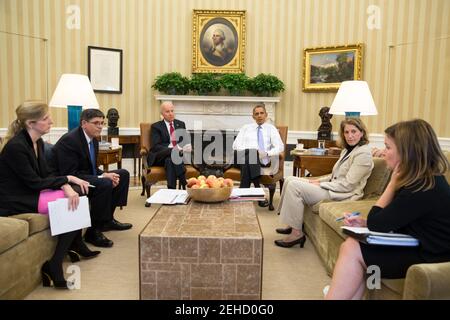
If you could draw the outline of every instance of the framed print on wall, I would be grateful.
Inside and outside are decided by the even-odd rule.
[[[303,91],[308,92],[331,91],[336,91],[340,88],[340,83],[347,80],[361,80],[362,70],[362,66],[363,44],[359,43],[354,45],[337,46],[331,47],[308,48],[304,50],[303,83]]]
[[[122,93],[122,50],[120,49],[104,48],[100,47],[88,46],[88,76],[91,82],[94,92],[107,93]]]
[[[193,15],[193,73],[244,73],[246,31],[245,20],[245,11],[229,10],[194,10]]]

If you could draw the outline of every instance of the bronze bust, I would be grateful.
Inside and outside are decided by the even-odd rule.
[[[120,118],[119,115],[118,110],[115,108],[110,108],[107,113],[108,125],[108,135],[119,135],[119,128],[117,127],[118,119]]]
[[[321,121],[322,121],[320,126],[318,129],[318,140],[331,140],[331,137],[332,125],[330,121],[333,115],[329,113],[330,108],[325,106],[321,108],[319,112],[319,116],[321,117]]]

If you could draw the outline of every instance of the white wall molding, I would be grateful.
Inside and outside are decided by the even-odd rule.
[[[216,129],[238,130],[244,125],[252,121],[252,112],[255,105],[260,104],[264,105],[268,114],[268,123],[275,123],[275,105],[280,102],[280,97],[233,96],[200,96],[178,95],[155,95],[156,100],[163,102],[169,101],[173,103],[176,109],[177,119],[184,121],[188,129],[218,130]],[[202,127],[198,128],[199,124]]]
[[[297,139],[317,139],[317,132],[305,131],[289,131],[288,134],[287,144],[297,144]],[[67,132],[67,128],[61,127],[55,127],[51,129],[50,133],[44,136],[44,140],[48,141],[51,143],[55,143],[63,134]],[[369,137],[370,144],[369,145],[373,147],[384,148],[384,134],[370,134]],[[119,128],[119,133],[125,135],[140,135],[140,128],[135,128],[129,127],[127,128]],[[438,138],[441,148],[444,150],[450,150],[450,138],[442,137]],[[7,130],[7,128],[0,128],[0,137],[5,137]],[[335,141],[338,136],[337,132],[333,132],[332,136]],[[103,136],[107,134],[107,128],[104,128],[102,132]]]

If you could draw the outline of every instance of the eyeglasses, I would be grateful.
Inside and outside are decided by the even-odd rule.
[[[103,121],[89,121],[87,122],[96,126],[104,126],[105,122]]]

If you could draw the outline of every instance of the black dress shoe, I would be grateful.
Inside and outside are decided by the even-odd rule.
[[[104,236],[103,233],[96,229],[88,229],[84,237],[85,241],[92,244],[93,245],[99,247],[112,247],[114,242]]]
[[[258,205],[261,207],[265,207],[269,206],[269,202],[266,200],[262,201],[258,201]]]
[[[289,227],[285,228],[277,228],[276,231],[277,233],[282,234],[290,234],[292,231],[292,227]]]
[[[276,240],[274,241],[275,245],[286,248],[289,248],[297,244],[299,244],[301,248],[303,248],[306,240],[306,236],[304,234],[304,236],[298,239],[288,242],[286,242],[282,240]]]
[[[123,230],[127,230],[132,228],[132,224],[128,223],[122,223],[116,220],[117,219],[112,219],[111,221],[107,223],[102,227],[102,231],[119,230],[119,231]]]

